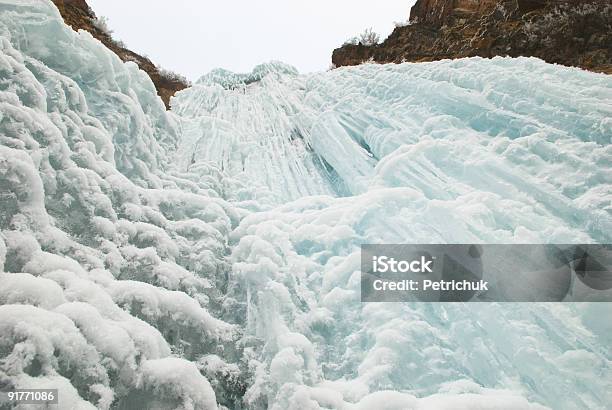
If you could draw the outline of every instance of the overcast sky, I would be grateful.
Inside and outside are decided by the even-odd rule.
[[[395,22],[408,20],[410,8],[415,0],[307,0],[303,1],[279,0],[163,0],[87,0],[97,15],[107,17],[115,38],[124,41],[131,50],[149,56],[155,63],[184,75],[193,81],[213,68],[221,67],[240,72],[250,71],[255,65],[272,60],[280,60],[295,66],[302,72],[321,71],[330,67],[332,51],[347,39],[371,26],[385,38],[392,30]]]

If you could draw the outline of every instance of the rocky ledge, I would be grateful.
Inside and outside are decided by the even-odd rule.
[[[182,90],[188,86],[187,81],[174,74],[162,70],[154,64],[151,60],[132,51],[124,47],[124,45],[112,38],[111,34],[100,25],[96,16],[85,0],[52,0],[60,12],[65,22],[75,30],[84,30],[90,33],[124,61],[134,61],[143,71],[147,72],[155,86],[159,95],[168,109],[170,98],[178,91]]]
[[[478,56],[484,57],[503,56],[536,56],[548,62],[580,67],[588,70],[612,74],[612,1],[606,0],[418,0],[411,10],[409,24],[398,26],[386,40],[379,45],[347,44],[333,51],[332,61],[335,66],[356,65],[369,60],[382,63],[410,61],[415,62]]]

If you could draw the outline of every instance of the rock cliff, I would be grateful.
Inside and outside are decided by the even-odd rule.
[[[380,63],[410,61],[415,62],[475,56],[492,57],[497,55],[517,57],[522,56],[536,56],[548,62],[581,67],[592,71],[612,73],[612,1],[606,0],[418,0],[412,8],[408,25],[396,28],[386,40],[379,45],[346,44],[333,51],[332,61],[335,66],[357,65],[369,59]]]

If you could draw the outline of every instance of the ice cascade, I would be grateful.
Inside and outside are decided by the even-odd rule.
[[[217,69],[174,97],[168,113],[149,79],[134,63],[124,63],[86,32],[75,32],[64,24],[53,3],[41,0],[0,0],[0,388],[60,388],[60,408],[287,409],[603,409],[612,401],[610,304],[362,304],[358,298],[361,243],[611,243],[612,233],[612,77],[548,64],[529,58],[468,59],[417,64],[366,65],[303,75],[284,63],[267,63],[244,75]]]

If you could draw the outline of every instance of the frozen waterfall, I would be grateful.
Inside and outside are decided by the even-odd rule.
[[[167,113],[149,78],[133,63],[124,63],[89,34],[68,28],[51,2],[40,0],[0,0],[0,388],[59,388],[60,409],[207,409],[211,408],[250,409],[605,409],[612,401],[611,303],[492,304],[360,303],[360,244],[375,243],[611,243],[612,235],[612,77],[548,64],[532,58],[467,59],[416,64],[367,65],[303,75],[283,63],[267,63],[244,75],[217,69],[175,96]]]

